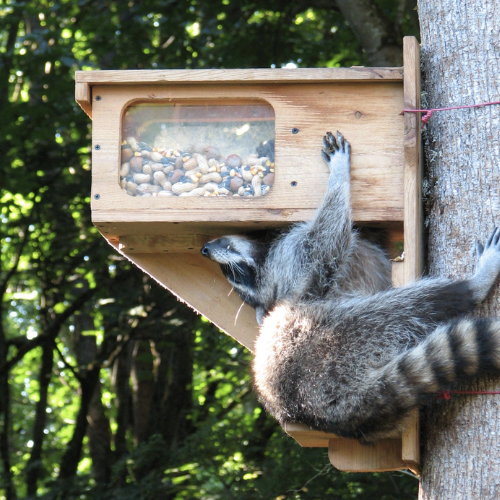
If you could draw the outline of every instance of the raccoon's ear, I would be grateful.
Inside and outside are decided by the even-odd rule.
[[[261,306],[257,306],[256,309],[256,318],[259,325],[262,326],[264,317],[267,313],[267,311]]]

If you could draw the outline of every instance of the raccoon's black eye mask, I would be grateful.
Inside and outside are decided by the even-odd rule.
[[[220,264],[220,268],[227,279],[234,284],[249,288],[253,287],[255,284],[255,270],[247,264],[243,262],[239,262],[238,264],[234,264],[230,265],[226,264]]]

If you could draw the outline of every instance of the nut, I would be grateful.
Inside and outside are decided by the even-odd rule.
[[[154,184],[161,186],[163,186],[166,181],[167,183],[167,178],[166,174],[162,171],[157,171],[153,173]]]
[[[261,156],[254,154],[246,155],[244,162],[239,154],[231,153],[226,157],[222,156],[219,148],[213,145],[184,145],[173,138],[168,145],[164,136],[161,141],[151,144],[140,142],[134,137],[129,137],[121,145],[120,186],[133,196],[216,196],[259,197],[269,192],[274,182],[274,164],[271,160],[271,155]]]
[[[120,168],[120,176],[122,177],[126,177],[129,175],[130,171],[130,164],[129,162],[125,162],[124,164],[123,162]]]
[[[195,157],[198,163],[201,172],[204,173],[208,173],[209,166],[208,165],[207,159],[202,155],[198,153],[194,153],[194,157]]]
[[[134,156],[130,161],[129,163],[130,165],[130,169],[135,172],[141,172],[142,170],[143,161],[142,157],[138,156]]]
[[[257,175],[253,177],[252,182],[252,186],[254,190],[254,196],[256,197],[260,197],[261,195],[261,177],[258,175]]]
[[[152,176],[148,174],[137,173],[133,174],[134,183],[141,184],[148,183],[152,180],[151,179]]]
[[[233,177],[230,182],[229,186],[231,191],[236,192],[238,192],[239,188],[243,186],[243,179],[239,177]]]
[[[178,196],[203,196],[206,190],[206,187],[204,186],[200,187],[199,187],[188,192],[183,192]]]
[[[179,195],[182,193],[190,191],[197,188],[198,184],[197,183],[185,182],[178,182],[172,185],[172,192],[175,194]]]
[[[240,156],[236,154],[232,154],[227,157],[226,162],[227,165],[232,168],[239,168],[242,164],[242,160]]]
[[[128,146],[121,149],[121,162],[124,163],[129,161],[134,155],[134,153],[130,146]]]
[[[203,184],[210,182],[220,183],[222,180],[222,178],[220,174],[216,172],[212,172],[214,173],[208,173],[204,175],[203,175],[199,178],[199,182]]]
[[[151,152],[150,155],[150,159],[154,162],[161,162],[162,158],[162,154],[158,152]]]
[[[133,151],[135,152],[139,150],[139,146],[137,140],[136,141],[135,137],[131,136],[126,139],[127,142],[130,146],[132,150]]]

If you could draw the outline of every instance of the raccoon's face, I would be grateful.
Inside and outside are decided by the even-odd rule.
[[[255,289],[257,265],[254,256],[255,252],[253,242],[249,239],[242,236],[226,236],[212,241],[202,247],[201,254],[220,264],[223,273],[228,280],[240,294],[245,297],[249,295],[252,296]]]
[[[201,253],[205,256],[218,263],[223,273],[230,283],[238,293],[243,300],[256,309],[260,304],[258,297],[259,272],[264,262],[268,251],[269,245],[259,240],[243,236],[230,235],[222,237],[212,241],[203,246]]]

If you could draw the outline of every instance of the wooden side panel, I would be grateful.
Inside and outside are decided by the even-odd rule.
[[[91,92],[91,88],[90,84],[83,82],[77,82],[75,86],[75,99],[76,101],[88,116],[92,119],[92,111]]]
[[[423,220],[422,205],[421,201],[422,197],[421,187],[422,183],[421,136],[421,126],[419,114],[414,113],[405,113],[404,119],[404,219],[405,273],[405,284],[421,277],[423,270],[423,242],[422,238]],[[404,109],[420,109],[420,46],[414,37],[404,37]]]
[[[328,453],[330,461],[335,467],[341,470],[351,472],[370,472],[396,470],[407,468],[401,457],[401,439],[385,439],[377,442],[371,446],[366,446],[362,445],[357,441],[349,439],[338,438],[334,440],[330,440]]]
[[[308,426],[296,423],[286,423],[284,427],[285,432],[296,440],[302,447],[323,447],[328,448],[330,440],[340,439],[337,435],[320,431],[310,429]]]
[[[203,86],[149,86],[93,87],[93,169],[92,202],[93,220],[102,232],[104,223],[110,223],[109,236],[116,237],[136,234],[134,226],[148,227],[149,234],[165,234],[165,230],[176,230],[172,225],[161,227],[155,223],[181,222],[186,227],[203,221],[208,232],[222,223],[229,223],[248,230],[256,221],[264,228],[312,218],[324,195],[328,178],[328,170],[321,156],[322,137],[327,130],[341,130],[352,144],[352,202],[354,219],[359,222],[401,221],[403,217],[404,156],[403,151],[403,117],[399,114],[403,105],[402,87],[400,83],[369,84],[365,83],[346,84],[341,82],[333,84],[263,85]],[[276,137],[276,179],[271,193],[261,198],[222,198],[132,197],[121,189],[118,182],[121,118],[123,108],[134,99],[154,99],[158,101],[200,99],[209,97],[217,102],[230,98],[264,100],[274,108]],[[300,130],[297,134],[292,133],[293,128]]]
[[[152,236],[146,235],[124,236],[119,239],[119,250],[126,254],[163,253],[191,253],[198,254],[202,246],[210,240],[208,236],[196,234],[180,234],[176,235],[168,234],[166,235],[160,235]]]
[[[197,252],[193,254],[184,253],[168,254],[151,253],[137,254],[120,253],[163,286],[169,290],[180,300],[186,303],[198,313],[206,317],[219,328],[253,352],[254,341],[258,332],[258,327],[254,309],[243,303],[222,274],[217,264],[207,259]],[[119,251],[119,245],[116,241],[110,243]]]
[[[405,249],[404,268],[404,280],[405,284],[420,278],[423,272],[423,231],[422,192],[421,124],[419,115],[414,113],[405,113],[404,120],[404,142],[405,160],[404,183],[404,214],[404,245]],[[404,101],[405,109],[420,109],[420,47],[415,37],[404,37]],[[413,420],[402,435],[402,458],[413,471],[417,470],[420,462],[419,427],[418,411],[415,411]]]

